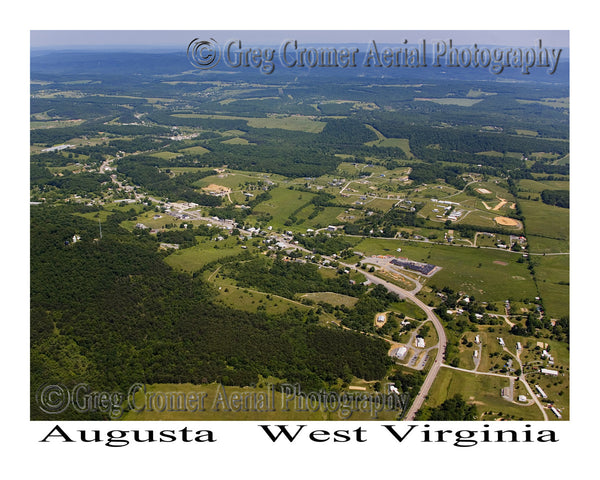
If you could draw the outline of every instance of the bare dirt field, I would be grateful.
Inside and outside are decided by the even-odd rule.
[[[504,199],[500,198],[499,197],[500,203],[493,208],[494,211],[496,211],[503,207],[508,202]]]
[[[227,194],[232,192],[230,188],[219,185],[213,184],[211,184],[206,187],[203,188],[204,191],[218,193],[223,193]]]
[[[517,227],[521,228],[521,224],[522,223],[517,220],[511,218],[505,217],[499,217],[501,216],[493,218],[495,219],[493,220],[500,225]]]

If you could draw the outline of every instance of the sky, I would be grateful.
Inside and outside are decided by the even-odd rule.
[[[569,32],[565,30],[236,30],[45,30],[32,30],[30,34],[31,48],[96,47],[102,46],[115,47],[127,46],[153,48],[186,46],[193,38],[214,38],[218,41],[226,41],[232,39],[239,39],[245,42],[256,42],[265,45],[278,45],[283,41],[288,39],[321,44],[376,42],[381,43],[400,43],[407,39],[409,45],[423,41],[452,40],[455,45],[464,44],[515,46],[528,47],[537,46],[540,38],[545,47],[569,47]]]

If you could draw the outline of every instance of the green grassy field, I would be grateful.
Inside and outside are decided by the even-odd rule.
[[[253,313],[263,310],[265,313],[275,315],[284,313],[292,308],[304,311],[310,310],[313,307],[305,305],[298,301],[289,299],[272,294],[269,294],[249,288],[239,287],[230,279],[222,276],[216,268],[214,271],[206,275],[214,285],[218,292],[216,301],[222,303],[227,306],[233,308]],[[332,315],[324,314],[321,316],[323,321],[335,319]]]
[[[570,255],[554,255],[552,256],[537,256],[533,257],[534,266],[538,280],[538,287],[547,313],[552,318],[558,318],[569,315],[569,269]]]
[[[243,138],[239,137],[235,137],[227,140],[222,141],[221,143],[225,144],[242,145],[254,145],[254,144]]]
[[[560,240],[534,235],[527,235],[527,241],[530,253],[567,253],[570,251],[568,239]]]
[[[442,270],[435,274],[427,283],[440,286],[446,285],[456,291],[462,291],[475,296],[479,299],[489,301],[499,301],[511,297],[517,299],[536,296],[535,285],[524,263],[517,263],[519,255],[505,251],[451,246],[383,239],[363,239],[354,249],[368,255],[376,255],[387,254],[406,257],[418,261],[430,263],[441,266]],[[395,252],[397,248],[403,248],[400,253]]]
[[[487,301],[495,301],[510,298],[534,297],[536,293],[535,285],[524,263],[517,263],[518,255],[502,251],[482,249],[435,246],[432,250],[429,262],[444,267],[441,271],[435,275],[429,283],[447,285],[455,291],[463,291]]]
[[[523,406],[512,403],[500,397],[500,389],[509,385],[508,379],[494,376],[480,375],[454,370],[447,368],[442,368],[433,384],[426,404],[430,406],[437,406],[459,393],[467,403],[474,403],[480,416],[487,411],[492,411],[496,413],[502,412],[502,417],[513,416],[515,420],[543,420],[542,414],[537,406]],[[525,392],[524,386],[520,386],[516,393]]]
[[[294,229],[294,226],[285,226],[284,224],[292,213],[297,210],[299,206],[308,204],[315,195],[311,193],[297,191],[282,187],[277,187],[270,190],[272,198],[261,203],[255,207],[254,212],[258,214],[263,213],[267,213],[273,216],[269,224],[276,228],[285,229],[289,228]],[[307,226],[302,226],[303,230]]]
[[[156,152],[149,155],[151,156],[168,160],[179,157],[182,154],[165,151],[161,152]]]
[[[518,186],[521,191],[530,192],[534,192],[538,193],[544,190],[569,190],[569,180],[561,181],[539,181],[527,179],[519,180]]]
[[[179,151],[183,153],[190,155],[202,155],[209,152],[209,150],[204,147],[200,146],[195,146],[191,147],[185,148]]]
[[[516,131],[518,135],[533,136],[537,136],[538,134],[538,132],[533,130],[523,129],[516,129]]]
[[[78,119],[80,120],[59,120],[37,121],[30,121],[30,129],[60,128],[66,127],[70,127],[78,125],[84,122],[85,120]]]
[[[304,299],[304,298],[309,299],[316,303],[322,302],[330,304],[334,306],[340,306],[342,305],[350,307],[354,306],[358,300],[357,298],[346,295],[330,292],[314,292],[312,293],[307,293],[299,295],[299,298]]]
[[[544,204],[540,201],[519,200],[525,219],[526,231],[528,235],[532,234],[556,239],[565,240],[569,239],[569,209]]]
[[[406,154],[407,158],[412,158],[413,154],[411,153],[408,139],[396,138],[387,138],[383,137],[383,138],[365,143],[365,145],[372,146],[385,147],[400,148]]]
[[[248,120],[248,126],[256,128],[276,128],[306,132],[311,133],[318,133],[322,131],[326,124],[326,122],[322,122],[316,121],[311,117],[296,115],[294,116],[273,116],[266,118],[253,118]]]
[[[425,312],[416,305],[408,300],[401,302],[396,302],[391,305],[391,309],[396,312],[400,313],[404,313],[407,317],[418,320],[425,320],[427,317]]]
[[[230,257],[238,255],[244,251],[238,243],[237,238],[231,237],[219,242],[207,240],[203,238],[200,240],[201,244],[185,249],[176,251],[165,258],[165,262],[175,269],[192,272],[199,269],[208,263]]]

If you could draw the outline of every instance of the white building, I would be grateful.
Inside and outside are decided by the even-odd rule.
[[[403,360],[408,352],[408,350],[406,346],[401,346],[401,347],[397,349],[394,355],[397,358],[401,360]]]
[[[547,375],[554,376],[558,376],[559,371],[549,369],[541,368],[540,371],[542,374]]]
[[[505,346],[505,342],[504,342],[503,338],[498,337],[498,341],[501,346],[503,347]]]
[[[539,392],[542,397],[543,398],[547,398],[547,396],[546,394],[539,385],[535,385],[536,390]]]
[[[417,336],[415,340],[415,344],[417,348],[425,348],[425,339],[422,337],[421,336]]]

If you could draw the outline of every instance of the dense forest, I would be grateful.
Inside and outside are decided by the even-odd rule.
[[[564,208],[569,208],[569,190],[543,190],[540,195],[542,200],[545,204],[553,205]]]
[[[259,375],[270,375],[292,382],[301,382],[305,389],[321,388],[352,375],[367,379],[378,379],[385,375],[388,364],[386,342],[348,331],[328,329],[310,322],[306,314],[296,310],[277,316],[239,311],[213,303],[213,289],[198,278],[173,272],[160,258],[153,240],[137,237],[118,227],[118,222],[135,213],[122,212],[104,223],[102,240],[98,239],[97,224],[80,216],[87,207],[36,207],[31,210],[31,379],[33,393],[42,384],[55,382],[72,386],[81,381],[100,389],[126,389],[133,383],[220,382],[231,385],[248,385],[256,382]],[[32,418],[40,418],[41,412],[33,407]],[[73,244],[70,238],[77,234],[81,239]],[[298,282],[291,273],[290,282]]]

